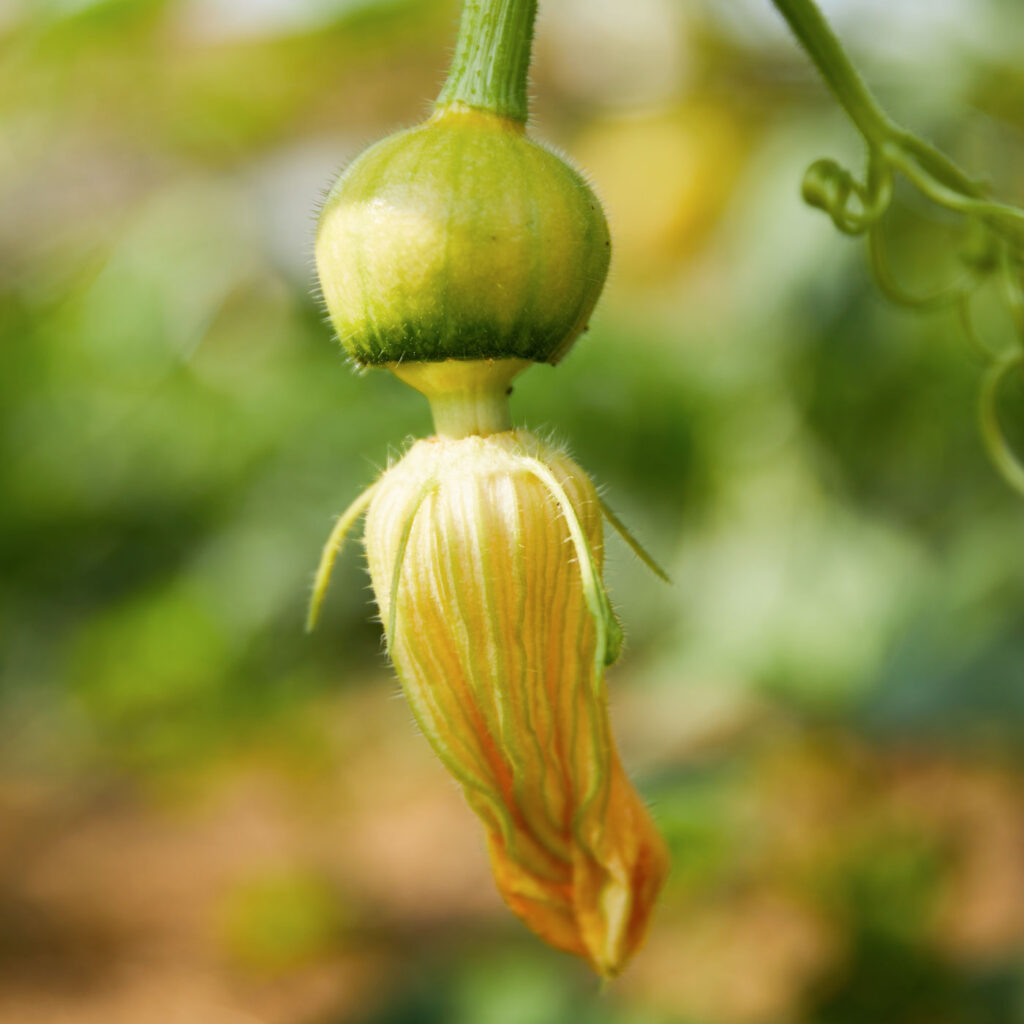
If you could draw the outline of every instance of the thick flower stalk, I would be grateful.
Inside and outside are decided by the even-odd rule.
[[[603,521],[606,517],[645,560],[646,556],[598,497],[587,475],[558,448],[512,426],[508,398],[513,378],[533,362],[557,362],[582,332],[602,289],[611,251],[607,225],[596,197],[579,173],[525,135],[525,76],[536,0],[469,0],[452,71],[430,120],[372,146],[343,173],[327,197],[317,232],[317,262],[324,299],[341,341],[357,365],[387,367],[430,399],[437,435],[418,442],[341,516],[324,550],[309,611],[313,624],[342,540],[363,514],[369,570],[392,661],[419,726],[485,826],[497,887],[510,907],[547,943],[585,958],[603,977],[617,974],[641,943],[669,862],[665,846],[618,759],[608,719],[604,669],[617,657],[622,637],[602,583]]]

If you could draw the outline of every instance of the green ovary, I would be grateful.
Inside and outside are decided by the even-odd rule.
[[[458,109],[444,112],[421,126],[385,139],[358,158],[341,177],[327,199],[318,230],[316,253],[322,290],[335,328],[350,355],[360,364],[467,359],[517,358],[555,363],[582,331],[602,289],[610,254],[608,230],[600,206],[583,179],[554,154],[526,138],[515,123],[489,114]]]

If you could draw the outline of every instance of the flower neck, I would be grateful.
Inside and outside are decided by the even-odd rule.
[[[531,361],[520,359],[494,360],[447,360],[439,362],[425,362],[389,364],[389,368],[400,379],[425,395],[430,403],[437,436],[456,439],[474,435],[484,436],[510,430],[512,426],[509,399],[512,379],[529,366]]]

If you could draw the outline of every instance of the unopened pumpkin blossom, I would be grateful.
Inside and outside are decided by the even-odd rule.
[[[428,121],[371,146],[344,171],[328,195],[319,223],[316,251],[321,288],[334,326],[349,356],[360,366],[384,366],[428,397],[437,435],[418,441],[341,515],[325,547],[309,610],[312,627],[342,540],[364,513],[367,560],[391,658],[419,727],[485,826],[495,881],[509,907],[547,943],[585,958],[603,977],[617,974],[640,945],[668,866],[666,847],[619,760],[609,726],[604,672],[621,647],[621,634],[602,583],[603,523],[607,517],[648,564],[652,563],[599,498],[588,476],[558,447],[511,425],[508,396],[513,378],[534,362],[557,362],[585,327],[603,286],[611,249],[599,201],[577,171],[525,134],[525,86],[536,0],[470,1],[465,6],[452,71]]]

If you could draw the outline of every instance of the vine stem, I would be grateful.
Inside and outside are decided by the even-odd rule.
[[[538,0],[465,0],[454,55],[447,79],[436,101],[436,107],[443,108],[460,104],[487,111],[523,124],[528,116],[527,80]]]
[[[984,182],[974,180],[946,155],[929,143],[897,125],[876,101],[814,0],[771,0],[869,146],[872,164],[880,160],[893,169],[900,171],[925,195],[935,203],[970,217],[975,217],[1008,242],[1017,247],[1024,247],[1024,210],[990,199]],[[857,223],[852,233],[859,233],[866,224]],[[888,203],[887,197],[879,209],[880,213]],[[838,227],[843,227],[841,221],[834,216]],[[870,216],[868,223],[878,218]]]
[[[863,79],[846,54],[841,44],[813,0],[771,0],[783,17],[851,119],[868,142],[880,147],[900,131],[885,113],[871,94]]]
[[[1024,496],[1024,463],[1004,434],[998,412],[999,387],[1010,375],[1024,370],[1024,286],[1020,277],[1024,263],[1024,210],[990,199],[985,183],[973,180],[937,148],[900,127],[881,109],[813,0],[771,0],[865,140],[869,154],[867,184],[861,184],[832,160],[817,160],[806,173],[802,192],[807,202],[826,211],[839,229],[849,234],[868,233],[869,250],[876,279],[884,292],[899,303],[923,307],[957,303],[965,331],[989,362],[980,388],[980,432],[991,460],[1006,481]],[[901,172],[922,194],[939,206],[957,212],[986,229],[998,246],[1000,279],[1015,329],[1015,344],[1005,355],[992,351],[974,333],[969,296],[982,276],[972,272],[930,296],[909,297],[894,283],[888,269],[880,220],[890,202],[892,171]],[[860,201],[861,209],[851,211],[847,203],[851,195]]]

